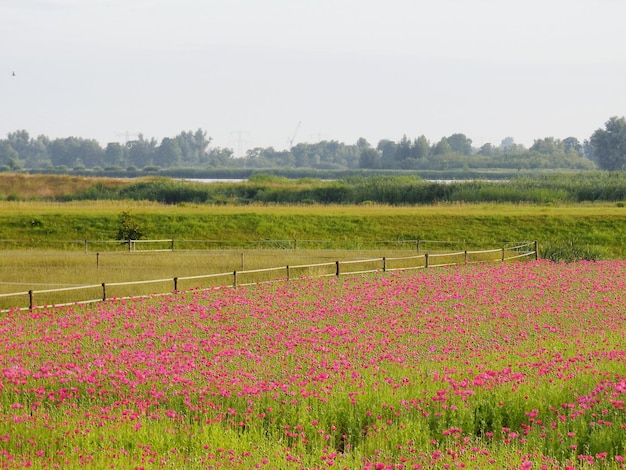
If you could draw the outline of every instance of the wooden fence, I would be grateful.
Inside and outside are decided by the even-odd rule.
[[[223,249],[342,249],[350,250],[355,249],[410,249],[417,252],[444,249],[458,248],[465,245],[468,249],[477,246],[468,242],[419,239],[371,240],[356,241],[352,240],[342,241],[327,239],[253,239],[239,240],[201,239],[150,239],[128,240],[87,239],[81,240],[57,240],[47,241],[46,245],[53,249],[61,249],[75,252],[80,251],[87,253],[110,252],[144,252],[189,251]],[[9,250],[28,248],[39,249],[41,240],[36,239],[0,239],[0,249]]]
[[[134,298],[179,291],[183,282],[192,281],[211,281],[211,287],[234,287],[276,281],[288,281],[294,279],[329,276],[355,275],[360,274],[397,271],[490,262],[502,262],[525,259],[538,259],[538,247],[536,242],[523,242],[516,246],[485,250],[420,253],[410,256],[373,258],[339,261],[311,264],[273,267],[260,269],[235,271],[221,273],[139,281],[92,284],[52,289],[32,290],[12,293],[0,294],[0,298],[15,299],[14,308],[0,311],[5,312],[16,310],[31,310],[48,306],[59,306],[100,302],[105,301],[110,298]],[[37,305],[37,299],[45,294],[73,293],[79,291],[89,291],[89,298],[67,302],[49,302],[45,305]],[[110,295],[112,290],[121,286],[132,287],[140,285],[161,285],[161,289],[153,290],[151,294],[115,296]]]

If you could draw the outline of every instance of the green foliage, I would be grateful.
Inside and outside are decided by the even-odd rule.
[[[519,177],[508,180],[482,180],[428,181],[416,176],[350,176],[342,179],[327,181],[308,178],[296,180],[277,175],[260,173],[251,175],[248,181],[237,182],[207,183],[160,178],[145,179],[116,187],[99,183],[96,179],[93,185],[76,193],[64,195],[63,200],[109,199],[151,201],[169,204],[192,203],[246,204],[259,203],[286,204],[354,204],[373,203],[397,205],[431,204],[445,202],[499,202],[550,204],[564,202],[607,201],[622,201],[626,199],[626,172],[584,172],[541,175],[537,177]]]
[[[600,167],[607,170],[622,170],[626,169],[626,118],[622,118],[612,117],[605,123],[605,128],[596,130],[591,137],[590,142],[593,149],[594,156]]]
[[[567,240],[551,240],[544,242],[540,248],[540,257],[555,262],[564,262],[569,263],[583,260],[592,261],[597,261],[603,258],[603,254],[601,250],[595,247],[582,244],[580,241],[574,238]]]
[[[41,171],[51,167],[59,171],[74,173],[113,167],[123,168],[128,167],[143,168],[144,172],[183,167],[187,169],[283,169],[348,170],[371,169],[410,170],[447,170],[466,171],[474,169],[568,169],[589,170],[597,167],[589,158],[591,145],[582,146],[577,139],[570,137],[562,141],[553,137],[535,140],[535,144],[528,150],[509,138],[499,146],[485,144],[479,149],[472,146],[472,139],[458,132],[431,142],[423,134],[414,140],[404,135],[399,142],[382,139],[375,148],[362,137],[352,144],[329,140],[312,143],[299,143],[287,150],[277,150],[271,147],[249,149],[243,158],[233,158],[233,149],[209,148],[211,140],[203,130],[183,132],[173,137],[164,137],[160,143],[141,134],[134,136],[126,135],[125,144],[110,143],[103,149],[96,140],[72,137],[51,140],[44,136],[33,138],[24,130],[10,133],[5,140],[0,140],[0,165],[6,165],[13,170],[23,168]],[[598,138],[595,146],[599,162],[603,162],[602,139]]]
[[[118,220],[118,227],[117,240],[139,240],[144,234],[141,225],[135,216],[128,212],[124,211],[119,215]]]

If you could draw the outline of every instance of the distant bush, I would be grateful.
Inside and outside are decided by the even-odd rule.
[[[143,166],[143,171],[149,173],[153,173],[162,171],[162,168],[159,166],[145,166],[144,168]]]
[[[610,201],[623,204],[626,199],[626,173],[586,172],[585,173],[544,175],[535,178],[525,177],[516,178],[506,181],[482,180],[452,181],[428,181],[416,176],[353,176],[337,180],[291,179],[281,176],[262,174],[251,175],[249,181],[206,183],[163,178],[143,179],[119,186],[114,189],[95,183],[92,188],[68,195],[65,199],[118,199],[147,200],[171,204],[186,203],[214,203],[247,204],[260,203],[283,204],[357,204],[368,203],[396,205],[430,204],[444,202],[497,203],[518,203],[551,204],[561,202]],[[149,168],[156,173],[158,167],[145,167]]]

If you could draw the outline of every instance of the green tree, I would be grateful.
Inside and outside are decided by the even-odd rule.
[[[11,166],[10,162],[14,162],[18,160],[19,156],[18,152],[6,141],[0,141],[0,164],[5,165]]]
[[[153,160],[153,164],[166,168],[180,165],[182,158],[182,152],[176,139],[166,138],[162,139],[160,146],[157,149]]]
[[[217,147],[211,149],[206,152],[201,161],[204,164],[210,167],[230,167],[234,166],[235,160],[234,155],[234,151],[229,148],[221,148]]]
[[[465,155],[470,155],[472,152],[472,140],[468,138],[462,133],[457,133],[447,137],[447,141],[452,151]]]
[[[78,151],[79,157],[82,162],[87,168],[91,168],[102,165],[103,163],[104,152],[97,140],[91,139],[79,139],[79,147]]]
[[[430,143],[427,138],[423,134],[413,141],[413,156],[418,159],[422,159],[428,157],[431,147]]]
[[[541,154],[552,155],[565,153],[563,142],[559,139],[555,139],[554,137],[548,137],[541,139],[535,139],[533,144],[528,150],[532,152],[537,152]]]
[[[9,133],[6,140],[9,145],[16,151],[19,156],[18,158],[25,158],[28,154],[29,148],[31,143],[31,139],[28,132],[25,130],[20,130],[13,132]]]
[[[124,211],[118,217],[118,229],[117,240],[136,240],[140,239],[143,235],[143,230],[140,225],[140,224],[136,217],[128,212]]]
[[[583,150],[583,146],[576,137],[568,137],[563,140],[564,151],[567,153],[575,153],[580,156],[584,156]]]
[[[381,160],[380,155],[378,151],[370,147],[371,148],[363,148],[360,153],[359,162],[359,167],[365,169],[376,169],[380,168],[380,164]]]
[[[394,168],[396,151],[397,151],[397,144],[389,139],[384,139],[379,141],[377,145],[377,149],[381,154],[381,168]]]
[[[186,132],[182,132],[174,138],[181,152],[181,163],[188,166],[195,166],[201,163],[209,145],[212,139],[208,137],[206,132],[201,129],[198,129],[194,132],[190,131]]]
[[[492,144],[490,143],[486,143],[479,149],[478,154],[483,156],[492,157],[497,156],[499,152],[499,149]]]
[[[137,140],[127,142],[128,149],[128,163],[137,167],[142,168],[146,166],[152,165],[157,145],[156,139],[151,139],[149,140],[144,138],[143,134],[139,134]]]
[[[120,143],[116,142],[111,142],[113,143],[108,143],[104,151],[104,162],[105,166],[116,166],[124,164],[125,156],[124,147]]]
[[[605,128],[596,130],[592,135],[590,141],[593,151],[594,157],[599,167],[608,171],[626,169],[626,118],[611,117],[605,124]]]
[[[444,155],[451,152],[452,150],[447,138],[443,137],[438,143],[433,146],[431,153],[433,155]]]
[[[48,147],[48,150],[52,164],[55,166],[63,166],[71,168],[82,163],[80,151],[81,144],[78,138],[72,137],[62,138],[53,140]]]

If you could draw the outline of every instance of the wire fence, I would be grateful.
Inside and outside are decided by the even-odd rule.
[[[68,286],[50,289],[30,289],[26,291],[0,294],[2,305],[12,305],[0,311],[25,310],[54,306],[100,302],[113,298],[124,299],[195,289],[204,289],[218,287],[234,287],[268,282],[328,276],[339,276],[420,269],[477,263],[500,262],[527,259],[538,259],[538,247],[536,241],[494,249],[482,250],[442,251],[419,253],[410,256],[380,257],[296,265],[290,265],[198,275],[125,282],[117,282]]]

